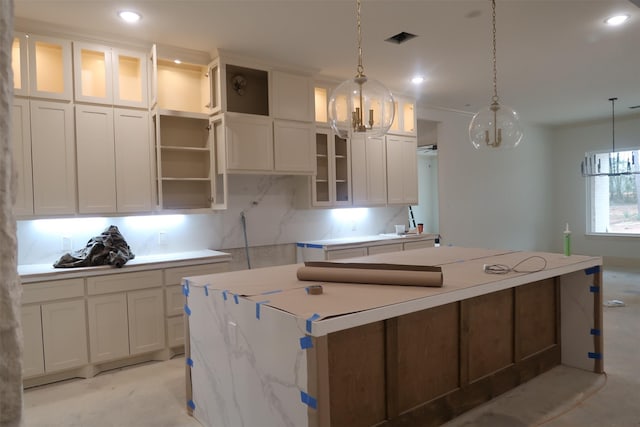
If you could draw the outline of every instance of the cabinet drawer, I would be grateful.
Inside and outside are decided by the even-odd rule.
[[[393,252],[402,251],[403,249],[403,244],[401,243],[397,243],[393,244],[381,245],[372,246],[368,248],[368,254],[370,255],[386,253]]]
[[[421,240],[421,241],[409,242],[404,242],[403,246],[405,251],[406,250],[417,249],[421,248],[434,247],[435,240]]]
[[[211,274],[228,271],[228,262],[220,262],[218,263],[206,264],[193,266],[169,268],[165,269],[165,285],[172,285],[181,284],[182,278],[187,277]]]
[[[61,280],[41,282],[23,285],[23,289],[22,304],[36,303],[84,296],[84,278],[78,278],[76,279]]]
[[[182,314],[184,308],[185,300],[183,293],[182,286],[180,285],[172,285],[165,288],[166,304],[166,316],[173,316]]]
[[[341,249],[329,251],[328,250],[326,254],[327,260],[332,260],[349,258],[356,257],[367,256],[367,248],[363,246],[363,248]]]
[[[162,270],[156,271],[148,271],[132,273],[115,274],[91,277],[87,278],[87,291],[89,295],[103,294],[155,287],[162,286]]]

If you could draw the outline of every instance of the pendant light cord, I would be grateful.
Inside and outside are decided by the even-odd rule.
[[[612,152],[615,152],[615,102],[618,98],[616,97],[612,97],[614,98],[609,98],[609,101],[611,101],[612,107]]]
[[[361,1],[357,0],[357,34],[358,56],[357,77],[362,77],[364,74],[364,69],[362,63],[362,49],[361,44],[362,40],[361,31]]]
[[[492,0],[492,25],[493,47],[493,86],[494,92],[492,100],[495,104],[499,101],[497,90],[497,61],[496,56],[497,58],[496,37],[496,4],[495,0]]]

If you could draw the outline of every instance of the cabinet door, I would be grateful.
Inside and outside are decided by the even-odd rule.
[[[73,109],[71,105],[66,103],[32,100],[30,104],[31,124],[34,207],[34,214],[74,214],[76,209],[76,178]]]
[[[157,46],[154,44],[150,50],[147,55],[147,69],[149,92],[149,107],[153,108],[157,106],[158,90],[158,77],[157,50]]]
[[[42,326],[44,350],[45,369],[47,373],[81,366],[88,363],[87,350],[87,337],[84,299],[44,304],[41,306],[42,314]]]
[[[77,158],[78,202],[80,213],[116,213],[116,170],[114,146],[114,130],[113,109],[109,107],[104,107],[80,105],[76,105],[76,140]]]
[[[23,349],[23,376],[26,378],[44,373],[44,358],[43,347],[42,324],[40,305],[22,306],[22,313]]]
[[[129,355],[129,343],[127,313],[127,302],[125,293],[118,293],[92,297],[87,299],[88,311],[88,318],[90,342],[90,358],[92,363],[102,362],[119,358],[125,357]]]
[[[31,147],[31,132],[29,106],[29,101],[25,99],[14,99],[12,110],[12,138],[14,162],[17,178],[16,200],[14,206],[14,213],[19,216],[22,215],[33,215],[33,193],[32,170]]]
[[[272,71],[272,87],[273,117],[277,119],[282,119],[303,121],[310,122],[314,121],[314,105],[313,101],[314,97],[312,79],[307,76],[277,71]]]
[[[167,319],[167,341],[167,347],[175,347],[180,346],[185,344],[184,316],[175,316]]]
[[[115,121],[115,161],[117,208],[117,212],[139,212],[152,211],[152,190],[153,174],[151,157],[152,153],[149,131],[149,115],[147,111],[120,109],[114,109]]]
[[[54,38],[34,35],[30,35],[28,42],[29,70],[29,96],[35,97],[64,100],[72,100],[72,58],[70,41]]]
[[[130,352],[133,355],[161,349],[165,347],[164,311],[163,296],[163,290],[161,288],[129,292],[127,296]]]
[[[113,101],[114,105],[120,106],[144,108],[148,107],[147,80],[147,61],[143,53],[119,49],[113,49],[112,53],[113,59]]]
[[[28,84],[27,47],[27,38],[25,33],[14,32],[14,37],[12,45],[12,52],[11,56],[14,85],[14,95],[21,96],[28,96]]]
[[[331,250],[326,252],[326,260],[334,260],[365,256],[367,255],[367,247],[361,248],[341,249],[335,250]]]
[[[361,137],[353,137],[351,140],[351,166],[352,192],[353,204],[356,206],[368,205],[367,180],[367,173],[366,152],[365,139]]]
[[[246,115],[231,115],[227,113],[225,117],[226,127],[225,137],[226,141],[227,171],[231,172],[235,171],[256,172],[272,171],[274,163],[273,154],[273,135],[272,122],[271,118]]]
[[[75,100],[81,102],[87,102],[111,105],[113,102],[113,96],[112,53],[109,47],[93,44],[73,42],[74,68]]]
[[[314,174],[315,170],[314,153],[315,155],[313,125],[309,123],[293,122],[277,120],[274,123],[274,167],[276,172],[281,172],[307,174]]]
[[[331,131],[327,129],[317,129],[315,135],[316,148],[315,152],[316,160],[316,173],[312,178],[312,206],[331,206],[334,199],[333,192],[332,177],[333,179],[331,143],[330,139],[332,135]]]
[[[367,138],[365,143],[366,147],[367,186],[368,198],[368,203],[376,205],[385,204],[387,199],[386,192],[386,164],[385,145],[384,138]]]
[[[417,173],[417,143],[416,138],[408,137],[404,137],[386,136],[387,174],[387,199],[389,204],[417,204],[418,196]]]

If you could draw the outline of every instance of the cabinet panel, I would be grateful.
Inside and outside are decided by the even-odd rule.
[[[127,299],[130,352],[132,355],[161,349],[165,347],[164,309],[162,289],[148,289],[150,290],[136,291],[127,293]]]
[[[85,300],[76,300],[41,305],[42,317],[43,340],[46,372],[51,372],[81,366],[88,363],[87,348],[87,338],[85,308]]]
[[[386,136],[387,175],[387,200],[389,204],[417,204],[418,198],[417,171],[417,142],[415,137],[406,137]]]
[[[225,137],[226,141],[227,169],[228,172],[238,171],[257,172],[272,171],[274,165],[272,120],[267,117],[260,117],[245,115],[233,115],[226,114],[226,128]]]
[[[113,62],[113,101],[115,105],[122,106],[145,108],[148,106],[147,81],[147,63],[144,53],[118,49],[112,50]]]
[[[168,327],[167,336],[167,347],[173,347],[180,346],[185,344],[185,339],[184,316],[175,316],[167,319],[167,329]]]
[[[182,285],[172,285],[165,288],[166,306],[166,316],[174,316],[182,314],[184,309],[185,302]]]
[[[158,59],[155,73],[157,80],[157,106],[162,109],[198,113],[208,113],[210,102],[209,95],[210,91],[207,73],[207,66],[186,63],[176,64],[173,61]]]
[[[165,269],[165,285],[177,285],[181,284],[183,278],[193,276],[205,275],[228,271],[229,267],[228,262],[218,262],[220,263],[215,263],[191,266],[169,268]]]
[[[404,242],[403,245],[403,250],[421,249],[422,248],[434,247],[436,241],[432,240],[422,240],[420,241],[408,242]]]
[[[117,211],[116,202],[116,174],[113,109],[109,107],[104,107],[80,105],[76,105],[76,135],[78,194],[79,213],[112,213]]]
[[[368,249],[368,255],[387,253],[401,251],[403,250],[403,243],[395,243],[393,244],[382,245],[370,246]]]
[[[44,373],[44,353],[40,305],[22,306],[22,322],[23,344],[23,377],[28,377]]]
[[[128,356],[129,354],[129,341],[127,317],[127,302],[125,293],[112,294],[87,298],[88,310],[88,320],[89,329],[91,362],[94,363],[106,361]]]
[[[351,165],[352,175],[353,201],[354,205],[364,206],[371,205],[385,205],[387,200],[386,191],[386,159],[384,138],[365,138],[361,136],[356,136],[351,139],[351,152],[352,160]]]
[[[32,100],[30,104],[32,143],[32,154],[34,201],[34,214],[74,214],[76,209],[76,177],[73,110],[70,104],[64,103]]]
[[[117,208],[118,212],[139,212],[152,211],[152,184],[153,180],[152,163],[152,152],[149,131],[149,115],[147,111],[130,110],[115,108],[114,112],[115,134],[115,161]]]
[[[14,213],[17,215],[33,215],[33,192],[31,148],[31,131],[29,105],[29,101],[25,99],[14,99],[12,107],[12,139],[14,163],[14,168],[16,172],[17,178],[16,199],[14,205]]]
[[[28,96],[28,76],[27,55],[28,51],[26,34],[17,32],[14,32],[14,39],[13,39],[11,56],[13,76],[14,86],[14,95],[21,96]]]
[[[75,279],[57,280],[34,283],[23,285],[22,303],[26,304],[38,302],[46,302],[54,300],[64,299],[84,296],[84,278],[77,278]]]
[[[28,42],[29,68],[29,95],[33,97],[39,97],[52,99],[71,100],[72,96],[72,71],[71,66],[72,62],[71,41],[34,35],[30,35]]]
[[[313,121],[313,87],[311,78],[307,76],[277,71],[272,71],[273,97],[273,117],[277,119],[283,119],[305,121],[309,122]]]
[[[307,173],[311,174],[315,173],[313,134],[313,125],[310,123],[303,123],[283,121],[276,120],[273,125],[274,139],[274,165],[275,171],[280,172]]]
[[[89,295],[119,292],[160,286],[162,283],[162,272],[159,270],[146,271],[130,273],[114,274],[110,275],[87,277],[87,291]]]

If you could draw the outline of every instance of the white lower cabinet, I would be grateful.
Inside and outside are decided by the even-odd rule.
[[[45,372],[52,372],[81,366],[87,363],[86,316],[84,300],[68,301],[44,304],[41,306],[42,316],[42,331],[44,352]]]
[[[23,343],[23,376],[27,378],[35,375],[44,374],[44,352],[42,336],[42,321],[40,305],[22,306],[22,327],[24,340]]]
[[[90,347],[91,363],[97,363],[163,349],[165,345],[164,314],[164,304],[162,288],[162,271],[148,271],[146,272],[115,274],[87,278]],[[91,295],[107,293],[103,295]]]
[[[365,256],[367,255],[367,247],[362,247],[360,248],[341,249],[326,251],[326,260],[334,260]]]

